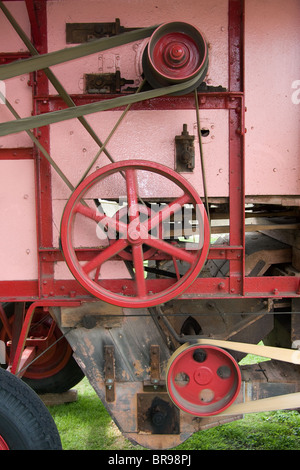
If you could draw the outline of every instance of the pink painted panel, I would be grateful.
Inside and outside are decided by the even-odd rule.
[[[23,42],[15,32],[9,21],[7,20],[2,11],[0,13],[0,22],[1,26],[0,31],[0,52],[23,52],[27,51],[27,49]],[[24,1],[4,1],[4,3],[21,27],[30,38],[30,34],[31,35],[29,18],[28,17],[26,5]]]
[[[37,279],[37,245],[36,226],[35,201],[34,162],[31,160],[2,160],[0,163],[0,212],[1,216],[0,229],[0,244],[1,248],[0,255],[0,280],[28,280]]]
[[[300,34],[300,0],[287,0],[283,2],[279,0],[246,0],[246,55],[245,59],[246,81],[246,88],[245,92],[247,109],[246,116],[246,195],[300,195],[300,163],[299,159],[300,139],[300,104],[293,99],[295,95],[294,82],[300,79],[300,56],[299,52]]]
[[[107,145],[108,150],[115,161],[134,159],[141,159],[159,162],[175,170],[175,136],[181,134],[184,122],[190,134],[195,136],[195,172],[182,174],[194,185],[201,195],[203,195],[199,145],[197,133],[196,114],[193,110],[183,112],[176,110],[171,111],[133,111],[128,113]],[[51,154],[73,185],[77,185],[85,171],[97,153],[98,147],[78,121],[72,120],[51,126]],[[201,128],[209,131],[209,135],[202,138],[206,170],[209,176],[208,181],[210,195],[214,197],[228,195],[228,157],[226,152],[228,139],[228,112],[224,110],[202,110],[201,115]],[[88,121],[103,143],[122,113],[111,111],[88,116]],[[171,195],[168,187],[158,187],[152,182],[144,186],[144,197],[167,197]],[[53,170],[53,199],[69,197],[69,190]],[[93,172],[101,166],[107,165],[109,161],[106,155],[102,153],[93,168]]]
[[[27,83],[29,79],[29,75],[24,75],[16,77],[4,81],[5,83],[5,90],[6,98],[13,107],[20,117],[24,118],[31,116],[32,108],[32,89]],[[32,141],[26,132],[19,132],[21,133],[11,134],[4,137],[0,137],[0,147],[3,148],[32,147],[33,145]],[[15,118],[4,104],[0,104],[0,122],[4,122],[12,120],[15,120]]]
[[[5,90],[6,98],[15,109],[18,114],[22,117],[27,117],[31,115],[32,109],[32,90],[28,85],[29,75],[23,75],[5,81]],[[2,11],[0,11],[0,53],[11,53],[26,52],[27,48],[14,30],[14,29],[6,18]],[[4,2],[5,5],[28,36],[31,37],[30,25],[25,2],[19,1],[10,2]],[[24,132],[0,138],[0,147],[4,148],[17,147],[32,147],[32,142],[26,133]],[[15,119],[4,104],[0,104],[0,122],[3,122]]]

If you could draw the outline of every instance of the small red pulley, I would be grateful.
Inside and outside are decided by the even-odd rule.
[[[208,64],[208,50],[206,42],[203,36],[199,30],[190,24],[181,22],[164,23],[155,30],[148,43],[143,54],[143,69],[145,77],[153,88],[158,88],[184,82],[196,78],[196,84],[193,85],[192,90],[201,84],[207,72]],[[183,91],[186,93],[192,91],[189,88]]]
[[[240,390],[241,382],[241,373],[238,365],[232,356],[226,351],[220,348],[214,346],[197,344],[195,345],[183,345],[172,355],[169,361],[167,369],[167,386],[168,392],[173,402],[183,411],[196,416],[209,416],[218,414],[225,410],[235,401]]]

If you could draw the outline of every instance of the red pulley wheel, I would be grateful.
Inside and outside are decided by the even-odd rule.
[[[61,222],[61,245],[66,262],[73,275],[84,288],[94,296],[109,303],[123,307],[138,308],[153,306],[166,302],[179,295],[192,283],[199,274],[208,254],[210,239],[209,223],[205,209],[197,192],[182,176],[169,168],[157,163],[139,160],[129,160],[105,166],[89,176],[75,189],[66,205]],[[185,220],[189,231],[192,217],[196,231],[193,244],[179,243],[174,236],[167,235],[160,225],[165,224],[168,229],[174,217],[182,228]],[[126,209],[128,214],[125,218],[102,212],[102,206],[95,208],[95,198],[102,201],[117,194],[119,202],[126,200]],[[163,275],[148,276],[147,266],[150,260],[173,263],[173,272],[163,271]],[[166,187],[175,194],[168,203],[156,204],[152,194],[166,192]],[[150,192],[152,204],[150,211],[144,209],[144,205],[150,203],[143,200],[145,192]],[[84,259],[81,249],[84,245],[88,258]],[[154,202],[155,210],[151,210]]]
[[[197,88],[203,80],[207,72],[208,64],[208,50],[206,42],[201,32],[197,28],[187,23],[177,22],[163,24],[155,30],[148,43],[144,51],[142,64],[145,77],[152,87],[157,88],[187,81],[195,78],[196,82],[191,89]],[[181,93],[187,93],[193,90],[188,88]]]
[[[167,386],[168,392],[172,400],[181,410],[196,416],[209,416],[219,414],[230,406],[235,400],[240,390],[241,382],[241,373],[238,365],[232,356],[226,351],[218,347],[206,345],[183,345],[170,358],[167,369]]]

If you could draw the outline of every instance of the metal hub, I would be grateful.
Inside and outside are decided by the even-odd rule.
[[[192,76],[199,68],[201,64],[201,59],[200,52],[194,40],[186,34],[180,33],[169,33],[161,37],[156,43],[153,49],[151,58],[154,66],[161,75],[171,80],[178,79],[184,80]]]
[[[174,41],[174,42],[167,46],[164,52],[164,57],[166,64],[167,64],[173,67],[182,67],[186,64],[189,59],[189,52],[185,44],[180,42]]]

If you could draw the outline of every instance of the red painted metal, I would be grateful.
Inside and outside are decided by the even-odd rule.
[[[245,110],[243,93],[242,93],[237,109],[229,111],[229,209],[230,213],[229,218],[230,229],[229,238],[229,245],[243,246],[243,250],[239,254],[239,258],[230,260],[230,271],[229,275],[230,289],[230,293],[242,295],[245,293],[244,285],[245,277],[245,192],[244,169],[245,162],[244,145],[244,130],[243,126]],[[243,31],[244,3],[238,0],[234,0],[229,3],[228,45],[229,49],[229,91],[244,92],[243,65],[243,52],[244,44]]]
[[[72,355],[72,350],[67,341],[61,340],[62,334],[59,328],[50,315],[42,309],[37,308],[33,316],[25,346],[20,362],[20,370],[23,370],[23,375],[30,379],[41,379],[50,377],[62,370]],[[15,323],[15,316],[11,315],[8,320],[2,307],[0,305],[0,319],[3,327],[0,330],[0,338],[7,346],[7,362],[10,366],[13,362],[12,345],[13,341],[16,346],[19,337],[12,338],[12,330]],[[33,365],[26,367],[34,359]]]
[[[167,385],[170,396],[176,405],[185,412],[189,413],[196,416],[209,416],[217,414],[228,408],[235,400],[240,390],[241,382],[241,374],[238,365],[228,352],[218,347],[193,345],[188,347],[183,347],[179,353],[175,353],[173,359],[171,358],[167,373]]]
[[[32,148],[10,148],[8,149],[4,148],[0,148],[0,160],[8,160],[33,159],[34,157],[33,153],[34,153]]]
[[[204,58],[200,56],[200,52],[194,39],[185,33],[176,31],[167,33],[159,37],[153,46],[152,54],[148,53],[149,60],[156,72],[166,79],[175,80],[179,80],[191,78],[197,73],[198,73],[204,61]],[[151,48],[151,42],[155,39],[152,37],[150,41],[149,48]],[[159,27],[155,34],[159,34]]]
[[[16,348],[12,364],[10,369],[11,373],[18,375],[21,368],[20,367],[22,360],[22,356],[25,346],[34,313],[37,307],[48,307],[61,306],[65,305],[67,307],[76,307],[80,305],[80,303],[76,301],[72,302],[52,301],[48,302],[45,300],[41,301],[38,301],[31,304],[26,312],[19,337],[17,341]]]
[[[131,110],[169,110],[173,109],[184,110],[195,109],[195,98],[193,94],[186,94],[188,95],[168,96],[164,96],[142,101],[131,105]],[[226,92],[198,93],[199,106],[200,110],[207,109],[233,109],[240,108],[240,98],[243,96],[240,92]],[[50,95],[52,96],[40,96],[35,99],[40,102],[41,110],[42,108],[45,113],[49,102],[49,111],[54,111],[66,108],[66,105],[60,97]],[[95,95],[73,95],[72,98],[75,104],[78,106],[109,99],[119,96],[120,95],[100,95],[95,98]],[[110,111],[120,111],[124,109],[123,107],[113,109]]]
[[[2,436],[0,434],[0,450],[9,450],[9,448],[6,442]]]
[[[30,22],[31,26],[31,32],[33,41],[37,47],[41,42],[41,29],[39,24],[38,21],[36,13],[36,7],[35,3],[37,3],[33,0],[25,0],[26,5]]]

